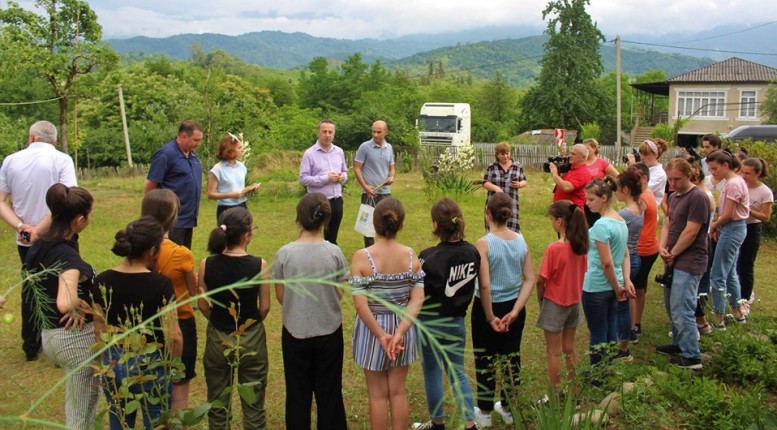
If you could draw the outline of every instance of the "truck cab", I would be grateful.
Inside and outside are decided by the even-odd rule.
[[[421,109],[419,119],[417,123],[421,145],[427,145],[462,146],[471,144],[471,112],[469,103],[454,103],[430,102],[423,105]]]

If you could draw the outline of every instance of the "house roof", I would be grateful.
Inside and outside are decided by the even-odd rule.
[[[679,75],[669,79],[668,83],[709,83],[740,82],[769,82],[777,78],[777,69],[771,67],[741,59],[737,57],[733,57],[726,60]]]

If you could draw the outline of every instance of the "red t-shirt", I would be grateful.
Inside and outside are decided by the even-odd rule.
[[[640,256],[649,256],[657,254],[659,249],[657,235],[658,221],[657,202],[653,194],[649,189],[645,189],[639,198],[646,203],[646,209],[644,213],[644,220],[643,227],[640,233],[637,246],[637,254]]]
[[[581,301],[583,283],[587,265],[587,254],[579,255],[574,253],[570,244],[556,241],[548,245],[539,270],[539,275],[545,279],[543,297],[561,306],[568,306],[576,304]]]
[[[592,179],[603,178],[606,176],[606,170],[611,164],[605,159],[601,158],[597,158],[591,165],[586,165],[587,168],[590,174]]]
[[[570,200],[579,207],[584,210],[585,200],[585,195],[584,188],[592,179],[587,167],[584,163],[573,168],[562,177],[562,179],[572,184],[574,188],[572,192],[568,193],[564,191],[558,186],[555,187],[554,194],[554,202],[561,200]]]

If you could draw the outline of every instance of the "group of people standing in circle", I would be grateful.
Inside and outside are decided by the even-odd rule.
[[[410,364],[421,357],[429,421],[414,423],[413,429],[445,429],[443,374],[456,390],[455,406],[466,429],[492,426],[491,412],[510,425],[514,406],[508,388],[520,382],[521,342],[526,322],[526,307],[534,290],[541,306],[536,326],[544,331],[548,377],[555,390],[563,390],[563,377],[573,378],[578,359],[574,339],[584,314],[590,335],[591,364],[633,359],[628,346],[639,338],[650,269],[659,255],[679,281],[665,289],[664,296],[672,327],[673,343],[656,349],[673,356],[673,364],[699,369],[698,336],[710,327],[696,298],[702,293],[702,276],[708,269],[709,237],[718,243],[709,257],[715,328],[725,329],[726,295],[735,321],[745,322],[762,222],[770,218],[773,195],[759,180],[768,174],[766,163],[757,157],[742,160],[723,150],[709,151],[700,168],[676,158],[664,170],[658,160],[668,147],[661,139],[647,140],[639,146],[642,162],[631,160],[623,173],[598,156],[598,143],[592,138],[570,148],[570,171],[561,175],[554,165],[550,173],[556,186],[553,203],[547,208],[548,222],[559,239],[549,244],[536,271],[520,228],[518,190],[528,185],[522,167],[512,160],[510,144],[500,143],[484,177],[486,234],[472,243],[465,240],[465,218],[458,203],[446,197],[432,205],[430,230],[440,243],[418,253],[398,240],[406,218],[405,207],[387,191],[395,176],[385,122],[373,123],[373,139],[363,144],[355,174],[364,191],[362,201],[374,204],[374,238],[348,260],[337,245],[331,219],[342,216],[342,185],[348,175],[333,144],[334,124],[325,120],[319,126],[319,140],[304,157],[299,178],[309,189],[296,206],[297,239],[279,248],[271,264],[247,250],[257,231],[245,200],[259,185],[245,186],[245,168],[239,160],[243,145],[235,135],[224,136],[219,145],[220,163],[210,170],[207,196],[220,201],[216,226],[210,233],[207,258],[201,259],[197,274],[191,248],[172,241],[173,234],[185,243],[188,233],[176,231],[184,207],[193,208],[171,189],[147,186],[138,218],[116,233],[112,252],[122,259],[113,268],[98,274],[79,254],[77,237],[89,226],[94,199],[86,189],[57,183],[48,188],[45,199],[51,214],[50,228],[31,246],[24,262],[28,273],[42,272],[40,282],[54,306],[46,310],[47,328],[43,330],[43,351],[69,372],[66,391],[67,424],[80,429],[93,426],[99,393],[90,368],[83,365],[95,343],[147,320],[141,343],[165,345],[161,349],[133,353],[129,342],[109,343],[102,355],[102,387],[110,406],[110,428],[134,427],[136,411],[127,412],[128,398],[120,389],[124,383],[138,397],[145,428],[151,428],[166,408],[185,409],[198,355],[195,308],[208,320],[202,361],[209,402],[222,402],[207,413],[210,429],[229,428],[229,400],[234,384],[252,387],[255,396],[240,396],[244,428],[267,428],[265,398],[269,369],[265,326],[273,288],[283,316],[281,339],[286,387],[286,427],[310,429],[312,402],[315,396],[319,428],[348,428],[342,393],[344,342],[342,309],[343,283],[349,284],[356,314],[351,341],[354,362],[365,371],[371,428],[408,428],[410,420],[405,384]],[[471,302],[470,322],[477,385],[470,385],[465,367],[466,315]],[[182,129],[184,146],[193,152],[201,128]],[[496,388],[495,360],[503,360],[510,378]],[[187,175],[199,169],[199,161],[188,159],[169,161],[185,165]],[[181,358],[180,370],[154,364],[169,358]],[[667,215],[659,236],[659,207]],[[709,168],[711,186],[705,187],[703,168]],[[45,271],[57,264],[59,273]]]

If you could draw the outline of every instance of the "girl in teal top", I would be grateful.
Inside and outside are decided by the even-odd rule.
[[[628,229],[623,219],[612,206],[614,191],[618,188],[611,176],[604,179],[595,179],[585,187],[586,204],[592,212],[598,213],[602,216],[589,230],[590,245],[588,255],[588,269],[584,278],[582,303],[590,334],[591,364],[598,364],[605,357],[607,348],[617,340],[617,302],[626,300],[630,297],[635,297],[635,292],[630,280],[630,259],[627,247]]]

